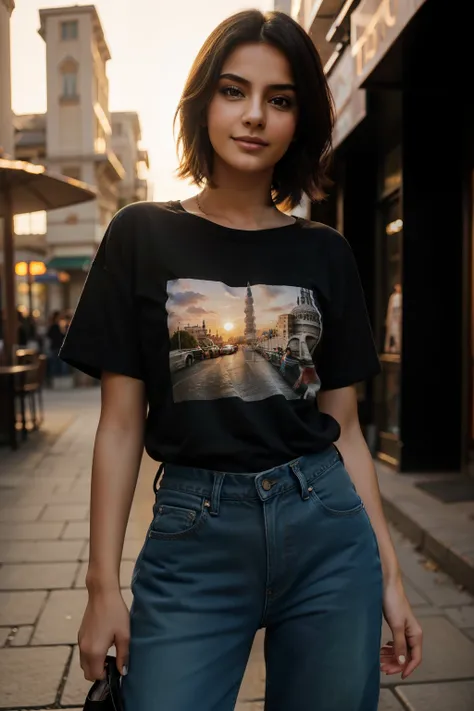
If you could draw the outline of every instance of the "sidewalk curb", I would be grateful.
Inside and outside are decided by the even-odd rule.
[[[415,544],[420,551],[440,565],[444,571],[449,575],[459,584],[466,588],[469,592],[474,593],[474,571],[473,562],[471,558],[455,551],[445,542],[440,538],[425,530],[413,518],[407,514],[398,506],[387,498],[382,496],[383,504],[387,519],[393,524],[408,538]]]
[[[415,544],[419,551],[438,564],[440,568],[468,591],[474,594],[474,521],[470,521],[467,515],[456,508],[456,504],[443,504],[414,486],[414,482],[427,477],[399,474],[393,472],[377,462],[376,465],[379,481],[383,506],[387,519]],[[471,544],[465,544],[469,539]]]

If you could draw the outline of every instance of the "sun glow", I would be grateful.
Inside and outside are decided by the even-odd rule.
[[[224,325],[224,329],[228,332],[230,332],[234,327],[233,323],[232,323],[229,322]]]

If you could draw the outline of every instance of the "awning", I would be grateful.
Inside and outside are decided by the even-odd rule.
[[[60,271],[77,270],[87,271],[93,259],[89,256],[65,256],[63,257],[53,257],[47,264],[47,268]]]
[[[44,274],[40,275],[33,276],[33,282],[41,284],[54,283],[62,283],[66,282],[70,280],[70,275],[64,272],[60,272],[53,270],[47,270]]]

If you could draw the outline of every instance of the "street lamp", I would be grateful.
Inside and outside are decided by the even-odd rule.
[[[180,333],[181,329],[180,326],[180,322],[178,322],[178,350],[181,350],[181,342]]]

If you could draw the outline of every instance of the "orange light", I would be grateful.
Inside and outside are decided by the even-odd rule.
[[[29,267],[30,265],[30,274],[33,276],[44,275],[47,270],[46,266],[43,262],[37,261],[31,261]]]
[[[15,264],[15,271],[16,275],[21,276],[26,276],[28,273],[28,266],[27,262],[20,262]]]
[[[58,275],[58,280],[63,283],[66,283],[70,281],[70,275],[66,272],[60,271],[62,272],[58,272],[57,277]]]
[[[36,276],[45,274],[47,270],[46,266],[43,262],[37,261],[26,262],[22,261],[15,264],[15,271],[16,275],[21,276],[26,276],[29,274],[33,276]]]

